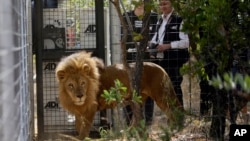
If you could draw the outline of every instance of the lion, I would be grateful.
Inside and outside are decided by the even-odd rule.
[[[126,96],[125,100],[131,100],[131,94],[132,89],[130,85],[130,81],[127,69],[121,64],[117,64],[108,66],[104,66],[102,60],[96,57],[92,57],[90,52],[83,51],[77,52],[63,58],[58,64],[56,68],[56,77],[58,81],[59,89],[59,101],[63,108],[76,116],[76,129],[79,134],[79,138],[83,139],[88,136],[95,116],[95,113],[101,110],[115,107],[117,103],[108,104],[101,95],[104,90],[108,90],[112,87],[114,87],[114,82],[117,78],[127,89],[127,92],[130,97]],[[152,98],[160,109],[165,112],[169,120],[177,125],[182,123],[184,117],[179,114],[183,112],[183,108],[177,98],[172,84],[168,75],[163,68],[158,65],[151,62],[143,62],[143,69],[140,86],[141,90],[140,96],[142,97],[142,105],[148,97]],[[129,65],[131,69],[135,69],[135,63],[130,63]]]

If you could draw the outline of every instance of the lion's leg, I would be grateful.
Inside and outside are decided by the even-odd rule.
[[[182,106],[178,100],[173,89],[170,89],[170,90],[162,92],[161,93],[160,91],[161,95],[155,96],[152,97],[156,103],[159,108],[167,115],[168,119],[168,124],[169,124],[171,128],[178,128],[183,126],[184,114],[184,110]]]
[[[76,116],[75,124],[76,128],[76,130],[78,133],[78,135],[80,131],[81,121],[79,116]]]
[[[88,112],[90,113],[86,113],[86,115],[81,116],[77,116],[76,119],[76,129],[79,134],[79,139],[83,139],[89,135],[90,130],[92,126],[92,125],[95,115],[96,112]]]
[[[143,113],[142,104],[134,102],[133,101],[130,105],[132,109],[133,114],[131,124],[131,126],[137,126],[141,123],[139,122],[144,119],[143,117]]]

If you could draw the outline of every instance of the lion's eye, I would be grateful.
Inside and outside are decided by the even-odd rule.
[[[67,85],[69,86],[68,87],[71,89],[75,88],[74,87],[72,83],[71,83]]]

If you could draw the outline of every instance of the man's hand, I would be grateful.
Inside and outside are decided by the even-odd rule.
[[[171,48],[171,45],[169,44],[160,44],[157,46],[157,50],[160,52],[162,52]]]

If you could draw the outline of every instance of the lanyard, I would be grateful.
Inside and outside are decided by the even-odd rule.
[[[170,23],[172,19],[172,15],[171,15],[168,20],[166,24],[163,32],[160,37],[159,39],[159,31],[160,27],[163,22],[163,19],[161,18],[159,19],[159,23],[157,27],[157,33],[156,38],[156,42],[159,43],[161,38],[165,35],[166,29],[169,24]],[[163,40],[164,40],[164,39],[163,38]]]

